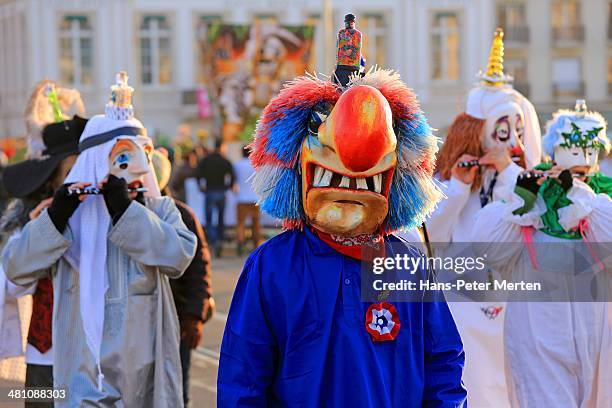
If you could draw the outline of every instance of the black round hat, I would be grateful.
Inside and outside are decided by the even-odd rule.
[[[29,159],[6,167],[2,175],[2,181],[7,192],[13,197],[22,198],[34,192],[46,182],[51,176],[63,159],[71,155],[79,154],[79,140],[88,120],[75,115],[73,119],[48,125],[43,130],[43,141],[45,148],[40,158]]]
[[[356,19],[355,15],[351,13],[347,14],[346,13],[344,20],[346,22],[354,22]]]

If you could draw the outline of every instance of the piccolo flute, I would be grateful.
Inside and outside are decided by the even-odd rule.
[[[546,171],[539,173],[533,173],[529,172],[523,173],[519,175],[519,178],[523,179],[528,178],[532,178],[555,177],[557,176],[561,173],[553,173]],[[595,175],[597,173],[585,173],[587,174],[579,173],[571,173],[572,177],[590,177]]]
[[[79,195],[98,195],[103,193],[103,190],[99,188],[89,188],[81,189],[78,188],[74,189],[68,189],[68,196]],[[145,193],[149,190],[144,187],[139,188],[128,188],[128,193]]]
[[[469,161],[463,161],[458,164],[458,167],[462,168],[466,168],[470,167],[479,166],[479,161],[477,160],[473,160]]]
[[[477,166],[481,166],[478,159],[474,159],[476,160],[467,161],[463,161],[458,164],[458,167],[463,168],[465,168]],[[521,159],[517,157],[513,157],[510,159],[514,162],[519,162],[520,160]]]

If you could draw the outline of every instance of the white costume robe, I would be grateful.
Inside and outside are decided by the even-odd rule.
[[[57,407],[93,406],[102,407],[183,407],[181,371],[179,351],[179,324],[168,278],[179,278],[193,258],[196,242],[195,235],[186,228],[174,203],[170,198],[145,198],[146,207],[134,201],[130,204],[116,224],[111,226],[107,236],[109,252],[106,259],[108,284],[105,294],[105,314],[101,361],[101,370],[104,375],[102,390],[98,388],[95,358],[87,346],[80,313],[79,271],[75,270],[65,257],[74,236],[69,226],[60,235],[46,211],[26,225],[18,237],[8,242],[2,254],[2,263],[7,277],[19,285],[30,285],[46,275],[49,267],[53,270],[54,299],[53,318],[53,348],[56,356],[53,373],[55,385],[68,387],[68,400],[55,402]]]
[[[466,358],[463,380],[468,391],[468,402],[470,407],[485,408],[493,407],[502,408],[509,406],[504,369],[503,352],[503,322],[505,310],[505,302],[474,301],[467,299],[457,299],[447,296],[449,306],[462,337]],[[452,177],[448,182],[443,183],[443,191],[447,198],[442,200],[426,224],[431,242],[435,245],[446,242],[464,243],[472,241],[472,230],[476,215],[481,208],[479,191],[471,192],[471,186]],[[509,186],[513,186],[518,175],[524,170],[513,162],[505,170],[498,174],[496,183],[493,189],[493,200],[499,199],[500,192],[506,191]],[[486,310],[502,307],[501,312],[495,315],[487,314]],[[436,256],[449,256],[453,254],[436,254]]]
[[[612,304],[603,302],[508,302],[506,311],[504,337],[509,390],[513,407],[572,407],[591,408],[612,407]],[[473,230],[474,240],[490,242],[480,249],[490,254],[497,250],[501,256],[489,256],[489,261],[502,275],[511,277],[514,282],[536,276],[527,244],[509,245],[502,249],[495,242],[523,242],[522,227],[534,227],[533,242],[539,271],[553,270],[555,274],[554,282],[557,287],[570,290],[570,279],[563,274],[575,272],[567,265],[574,265],[574,254],[560,246],[570,240],[554,237],[537,230],[543,225],[539,216],[545,212],[545,204],[539,196],[533,209],[522,215],[514,215],[513,211],[523,206],[524,200],[512,192],[505,202],[493,202],[478,212]],[[557,211],[559,223],[566,231],[576,228],[581,220],[586,220],[589,226],[584,235],[589,242],[612,242],[612,202],[606,194],[595,194],[585,183],[575,180],[567,196],[573,203]],[[604,259],[607,269],[605,273],[610,274],[610,261]],[[559,243],[557,245],[537,246],[539,243]],[[610,283],[610,275],[604,281]]]

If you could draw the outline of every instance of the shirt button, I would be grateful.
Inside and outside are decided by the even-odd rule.
[[[346,278],[344,281],[344,282],[346,285],[350,285],[351,282],[349,278]]]

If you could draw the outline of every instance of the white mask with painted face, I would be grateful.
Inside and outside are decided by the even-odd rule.
[[[496,106],[489,112],[486,120],[482,143],[485,150],[486,151],[496,148],[505,148],[509,150],[513,156],[521,156],[524,150],[523,144],[524,124],[524,115],[523,111],[519,105],[513,102],[506,102]]]
[[[567,169],[574,167],[587,167],[590,169],[595,167],[598,162],[599,150],[592,148],[573,147],[569,148],[556,147],[554,151],[556,164],[560,167]]]
[[[510,87],[503,87],[499,88],[480,85],[471,90],[468,96],[465,112],[474,118],[484,120],[485,125],[480,139],[485,152],[497,147],[504,147],[508,149],[516,162],[522,162],[518,158],[522,156],[527,167],[532,167],[540,163],[541,149],[540,129],[537,116],[532,104],[522,95]]]
[[[596,167],[600,151],[606,148],[601,142],[601,132],[605,132],[605,127],[599,121],[592,118],[580,118],[574,121],[566,118],[562,126],[557,132],[559,137],[557,143],[554,147],[554,153],[553,157],[557,166],[567,169],[581,167],[588,171]]]
[[[113,147],[109,156],[109,173],[119,178],[125,179],[129,187],[134,188],[143,186],[144,177],[150,170],[151,155],[153,150],[153,146],[151,140],[147,137],[142,136],[140,137],[119,139]]]

